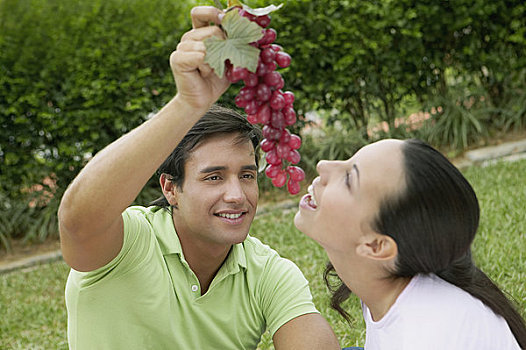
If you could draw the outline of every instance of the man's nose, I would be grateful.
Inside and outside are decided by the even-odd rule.
[[[239,179],[233,179],[226,184],[224,196],[224,200],[227,202],[231,202],[236,203],[241,202],[246,198],[244,190],[242,185]]]

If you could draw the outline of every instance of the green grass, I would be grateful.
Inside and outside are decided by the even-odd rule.
[[[66,313],[64,301],[64,289],[66,279],[69,269],[65,263],[57,262],[30,269],[13,272],[0,276],[0,349],[67,349],[66,330]]]
[[[526,159],[519,162],[503,163],[483,168],[472,167],[466,170],[465,174],[472,184],[478,196],[481,208],[481,217],[479,231],[473,245],[474,257],[478,266],[488,275],[519,304],[523,317],[526,317],[526,185]]]
[[[526,160],[513,163],[500,163],[484,168],[471,167],[464,172],[476,190],[481,204],[481,223],[479,233],[474,243],[474,255],[479,266],[503,289],[517,302],[522,313],[526,318],[526,223],[524,211],[526,200]],[[14,272],[0,276],[0,349],[67,349],[66,338],[66,315],[63,295],[68,268],[62,261],[27,270]],[[365,332],[358,300],[352,297],[345,305],[352,318],[352,325],[346,324],[340,316],[328,306],[329,295],[321,276],[327,259],[323,250],[314,242],[296,230],[293,225],[294,209],[286,212],[272,211],[257,218],[252,229],[252,234],[276,249],[283,256],[295,261],[310,281],[315,303],[320,311],[333,327],[342,346],[363,345]],[[260,350],[273,349],[269,335],[265,333],[260,345]]]

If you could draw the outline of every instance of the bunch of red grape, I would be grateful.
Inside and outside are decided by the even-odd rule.
[[[296,113],[293,107],[294,95],[291,91],[282,91],[284,80],[280,73],[275,70],[279,67],[284,69],[291,64],[291,56],[283,51],[282,47],[274,43],[277,33],[273,28],[268,28],[270,21],[270,15],[255,16],[242,9],[238,9],[240,15],[258,24],[262,29],[264,35],[259,41],[250,44],[260,49],[260,53],[256,72],[254,73],[242,67],[234,67],[227,62],[226,75],[229,81],[233,83],[243,81],[244,85],[234,100],[237,106],[244,109],[247,115],[247,119],[251,124],[263,124],[262,132],[264,137],[261,143],[261,148],[266,154],[266,160],[268,164],[265,170],[266,176],[272,179],[272,184],[277,187],[283,187],[286,182],[289,193],[296,194],[300,191],[300,183],[305,177],[305,172],[298,166],[293,165],[299,162],[301,157],[298,151],[301,145],[301,140],[299,136],[291,133],[287,128],[296,122]]]

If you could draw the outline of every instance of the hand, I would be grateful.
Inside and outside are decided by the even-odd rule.
[[[177,98],[181,99],[187,104],[193,107],[206,110],[227,90],[229,83],[225,76],[220,79],[204,60],[206,51],[204,39],[215,35],[224,39],[224,33],[218,26],[222,17],[222,11],[210,6],[199,6],[192,9],[191,13],[193,29],[184,34],[176,50],[171,54],[170,62],[177,88]],[[212,21],[216,25],[209,25]]]

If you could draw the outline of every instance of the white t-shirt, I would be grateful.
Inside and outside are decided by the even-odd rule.
[[[433,274],[428,275],[418,275],[413,278],[384,317],[377,322],[373,321],[370,311],[362,302],[364,319],[366,324],[366,335],[365,350],[395,350],[399,349],[408,350],[436,349],[445,350],[460,349],[464,350],[475,349],[521,350],[508,325],[502,317],[497,315],[478,299],[461,289],[447,282]]]

